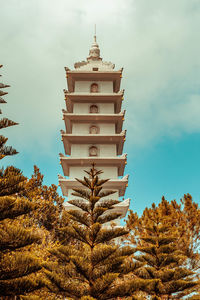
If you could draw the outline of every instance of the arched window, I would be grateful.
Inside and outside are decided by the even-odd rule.
[[[90,125],[89,132],[91,134],[98,134],[99,132],[99,127],[98,127],[94,125],[92,125],[91,127]]]
[[[97,93],[98,91],[98,84],[96,83],[92,83],[94,84],[91,84],[90,88],[90,92],[93,93]]]
[[[97,105],[91,105],[90,108],[90,113],[98,113],[99,112],[98,107]]]
[[[89,149],[89,156],[98,156],[98,150],[96,146],[91,146]]]

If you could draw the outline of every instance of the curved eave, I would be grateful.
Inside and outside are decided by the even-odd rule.
[[[111,179],[103,185],[104,189],[109,189],[119,191],[119,197],[124,196],[126,189],[126,188],[128,185],[128,176],[125,176],[121,179]],[[60,176],[59,180],[59,184],[61,188],[63,195],[64,196],[68,196],[68,191],[74,188],[82,188],[83,190],[83,187],[79,182],[74,179],[64,179],[66,178]]]
[[[92,163],[95,163],[95,166],[99,166],[102,168],[108,166],[117,167],[118,169],[118,176],[123,176],[126,163],[126,155],[123,155],[119,157],[87,157],[81,158],[77,157],[77,158],[61,156],[60,159],[63,170],[63,172],[65,176],[69,176],[69,173],[70,167],[81,166],[83,167],[88,166],[88,167],[92,165]]]
[[[80,71],[67,71],[66,74],[68,89],[70,92],[74,92],[75,82],[76,81],[113,81],[113,88],[114,92],[118,92],[120,88],[120,86],[122,74],[121,70],[117,71],[100,71],[96,72],[90,71],[82,71],[78,70]]]
[[[128,199],[130,198],[126,199],[120,202],[119,204],[113,205],[113,207],[114,208],[110,209],[103,214],[105,215],[111,213],[117,213],[121,214],[120,218],[124,218],[126,215],[130,205],[130,199]],[[64,205],[65,210],[69,211],[70,210],[81,210],[81,209],[67,202],[66,202],[62,205]]]
[[[102,134],[89,134],[85,135],[71,134],[67,134],[63,133],[62,135],[62,139],[64,146],[65,152],[67,155],[71,155],[71,145],[74,144],[116,144],[117,148],[117,155],[121,155],[122,153],[124,143],[125,139],[125,135],[124,133],[118,134],[109,135],[109,134],[104,135]]]
[[[65,112],[63,114],[63,118],[65,122],[66,132],[68,133],[72,133],[72,123],[115,123],[116,133],[120,133],[122,130],[122,126],[123,124],[125,111],[118,114],[76,114]]]
[[[108,210],[103,214],[106,215],[110,213],[110,212],[112,213],[116,213],[121,214],[120,218],[124,218],[126,215],[130,205],[130,198],[129,198],[125,200],[124,200],[119,203],[115,205],[114,204],[112,210]]]
[[[67,109],[69,112],[73,112],[73,107],[74,103],[95,103],[93,104],[100,103],[114,103],[115,109],[115,113],[119,113],[121,110],[121,105],[124,98],[123,97],[124,92],[123,90],[116,93],[71,93],[65,90],[64,90],[66,105]]]

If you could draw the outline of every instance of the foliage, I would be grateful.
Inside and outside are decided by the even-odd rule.
[[[39,234],[35,233],[33,229],[25,229],[20,223],[18,218],[23,215],[26,214],[35,209],[34,205],[27,199],[12,195],[8,196],[7,190],[12,189],[9,185],[9,177],[7,177],[7,188],[4,196],[1,190],[0,203],[0,275],[0,296],[4,297],[7,296],[11,297],[17,295],[27,293],[40,288],[44,285],[38,275],[38,271],[42,268],[40,260],[30,250],[31,245],[37,243],[40,239]],[[0,187],[1,185],[1,181],[4,180],[3,175],[0,181]],[[14,183],[11,179],[11,185]]]
[[[138,255],[134,258],[145,264],[144,266],[135,272],[138,277],[147,281],[147,285],[142,288],[148,295],[152,295],[152,299],[164,299],[163,296],[167,299],[171,299],[174,297],[180,299],[184,296],[189,294],[194,291],[198,283],[195,279],[195,274],[190,267],[195,257],[192,245],[196,239],[198,234],[195,227],[194,220],[188,211],[188,207],[192,207],[191,198],[189,195],[184,197],[183,203],[187,202],[188,206],[181,211],[181,207],[174,201],[170,203],[163,198],[161,203],[156,207],[154,203],[150,209],[146,208],[143,213],[142,217],[140,218],[135,214],[131,213],[127,222],[128,228],[130,228],[132,233],[131,240],[137,247]],[[185,214],[185,209],[189,213]]]
[[[25,227],[36,227],[40,233],[41,239],[41,243],[36,245],[32,250],[37,252],[37,254],[43,262],[43,263],[52,261],[52,256],[47,250],[47,248],[52,247],[59,244],[59,240],[62,239],[63,234],[58,230],[61,226],[66,225],[70,222],[69,217],[63,210],[63,203],[64,199],[60,197],[57,191],[57,186],[52,184],[51,186],[43,185],[44,177],[37,166],[34,166],[34,170],[33,174],[30,179],[27,179],[24,185],[23,189],[20,193],[21,196],[26,197],[30,202],[37,207],[27,215],[22,217],[21,221]],[[29,293],[28,297],[34,297],[40,299],[61,299],[60,297],[56,297],[46,289],[42,288],[31,293]],[[45,277],[42,272],[41,277],[45,282]]]
[[[57,234],[57,229],[62,221],[63,221],[60,216],[63,209],[64,198],[60,196],[57,191],[57,186],[53,184],[49,186],[43,184],[43,179],[44,177],[37,166],[34,166],[34,172],[31,178],[26,183],[22,195],[37,205],[37,210],[34,210],[31,216],[33,221],[37,224],[40,228],[43,227],[52,233]]]
[[[123,246],[120,242],[120,238],[129,232],[120,226],[111,226],[109,222],[116,220],[120,215],[112,212],[112,207],[120,201],[107,198],[114,193],[114,191],[103,191],[102,189],[107,180],[99,179],[100,171],[96,171],[93,166],[89,172],[85,171],[90,177],[83,180],[76,179],[85,189],[74,189],[73,196],[78,198],[68,201],[75,206],[69,213],[74,222],[61,229],[66,238],[71,237],[78,242],[74,245],[62,245],[54,248],[49,251],[57,258],[57,261],[45,265],[46,269],[46,274],[50,282],[49,289],[59,295],[73,299],[117,299],[118,296],[122,297],[130,294],[130,290],[138,289],[140,282],[137,280],[126,280],[125,276],[140,266],[140,263],[135,263],[130,259],[130,255],[134,253],[134,249],[128,246]]]
[[[15,149],[10,146],[7,146],[5,145],[8,139],[2,135],[0,135],[0,159],[4,158],[5,156],[17,154],[18,153]],[[0,129],[6,128],[12,126],[17,125],[19,124],[7,118],[2,118],[0,121]],[[0,91],[0,103],[3,104],[7,102],[1,97],[3,96],[7,94],[8,93],[1,90]],[[6,85],[2,83],[0,83],[0,89],[3,89],[9,87],[9,85]],[[2,66],[3,65],[0,65],[0,69]],[[1,113],[2,113],[1,109],[0,112]]]

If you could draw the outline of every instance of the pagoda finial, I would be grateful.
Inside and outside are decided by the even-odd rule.
[[[94,34],[94,41],[90,49],[89,53],[89,57],[86,59],[89,61],[95,61],[102,60],[102,58],[100,56],[100,51],[98,43],[97,45],[96,36],[96,25],[95,23]]]
[[[94,34],[94,41],[96,44],[96,25],[95,23]]]

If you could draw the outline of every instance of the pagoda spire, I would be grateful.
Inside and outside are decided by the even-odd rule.
[[[96,23],[95,25],[94,40],[94,42],[93,42],[89,51],[89,57],[86,59],[89,61],[95,61],[102,60],[102,58],[100,56],[100,51],[98,43],[97,45],[96,36]]]

